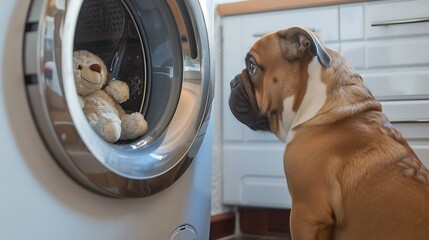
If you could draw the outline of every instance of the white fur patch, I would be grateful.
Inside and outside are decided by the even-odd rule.
[[[307,89],[302,102],[297,112],[293,112],[292,108],[294,99],[294,96],[286,98],[284,101],[284,110],[282,114],[283,119],[279,124],[279,132],[276,136],[282,141],[288,143],[293,140],[294,133],[293,128],[313,118],[319,111],[325,103],[326,99],[326,85],[322,82],[321,77],[321,66],[316,57],[315,56],[308,66],[308,73],[309,77],[308,82]]]
[[[288,133],[290,129],[297,113],[292,110],[294,100],[294,96],[292,96],[287,98],[283,101],[283,107],[282,118],[279,122],[279,131],[277,134],[278,139],[282,141],[282,142],[286,142],[287,139],[289,134]]]

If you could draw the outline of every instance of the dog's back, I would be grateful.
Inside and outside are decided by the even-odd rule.
[[[289,167],[286,171],[286,175],[293,177],[297,174],[301,174],[299,183],[302,188],[307,183],[312,182],[312,176],[318,179],[324,179],[324,188],[329,196],[329,203],[332,207],[332,216],[331,233],[332,239],[343,239],[347,240],[356,239],[390,239],[429,239],[429,173],[400,133],[389,123],[387,118],[381,111],[381,107],[365,87],[361,78],[357,73],[343,62],[342,57],[330,52],[334,56],[332,68],[325,71],[343,72],[344,79],[333,79],[328,72],[325,77],[331,77],[328,81],[334,81],[330,86],[331,98],[317,116],[308,122],[296,127],[293,141],[289,143],[285,158],[285,165]],[[304,169],[294,168],[293,162],[303,164],[309,161]],[[336,105],[329,108],[329,101]],[[291,185],[298,183],[294,181]],[[293,156],[287,153],[292,152]]]

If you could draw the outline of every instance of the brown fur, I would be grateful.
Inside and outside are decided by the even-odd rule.
[[[417,156],[398,131],[388,122],[386,117],[381,111],[381,106],[374,98],[364,84],[361,77],[351,68],[339,54],[331,50],[327,50],[331,58],[330,68],[322,68],[322,80],[327,86],[327,101],[314,118],[295,127],[293,140],[288,144],[284,156],[284,163],[288,186],[292,199],[291,228],[293,240],[311,239],[366,240],[388,240],[429,239],[429,173]],[[278,123],[283,111],[283,100],[294,95],[293,111],[298,111],[307,88],[307,68],[312,57],[308,51],[295,60],[286,60],[281,45],[283,40],[276,34],[271,34],[256,42],[250,52],[264,69],[252,79],[257,101],[262,113],[269,118],[272,133],[279,131]]]
[[[305,56],[292,63],[288,62],[284,57],[281,51],[277,50],[281,40],[276,34],[267,35],[264,47],[258,46],[258,41],[254,46],[249,53],[253,55],[263,67],[262,73],[258,74],[263,76],[257,76],[258,81],[254,82],[255,97],[261,110],[261,114],[265,115],[269,118],[271,125],[271,130],[274,132],[278,131],[278,122],[283,117],[279,113],[283,112],[283,99],[281,98],[272,99],[269,97],[273,95],[286,97],[295,96],[294,106],[294,110],[298,109],[303,99],[306,90],[308,75],[306,70],[308,65],[312,58],[308,55]],[[278,114],[270,114],[275,109]],[[269,55],[265,54],[268,52],[273,53]],[[277,82],[272,81],[276,77]],[[258,51],[259,48],[263,51]]]

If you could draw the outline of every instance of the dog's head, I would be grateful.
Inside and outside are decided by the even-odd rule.
[[[307,67],[315,56],[323,67],[329,67],[331,58],[316,35],[310,31],[299,27],[293,27],[286,30],[278,31],[265,36],[256,42],[252,47],[245,58],[246,68],[231,81],[231,93],[229,101],[230,108],[235,117],[241,122],[254,130],[270,131],[277,134],[279,130],[279,121],[283,113],[283,100],[289,97],[294,97],[293,110],[296,111],[306,91],[306,87],[299,86],[305,84],[308,77]]]

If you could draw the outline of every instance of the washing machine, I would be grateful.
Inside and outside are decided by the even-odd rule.
[[[211,1],[197,0],[22,0],[18,1],[0,1],[0,32],[0,154],[0,239],[138,239],[151,240],[184,239],[208,239],[210,218],[212,139],[212,125],[209,119],[213,94],[212,38],[213,8]],[[82,110],[73,77],[73,51],[88,50],[98,55],[106,65],[110,76],[126,82],[130,90],[130,99],[121,105],[126,112],[139,112],[144,114],[149,129],[140,137],[108,143],[93,130]]]

